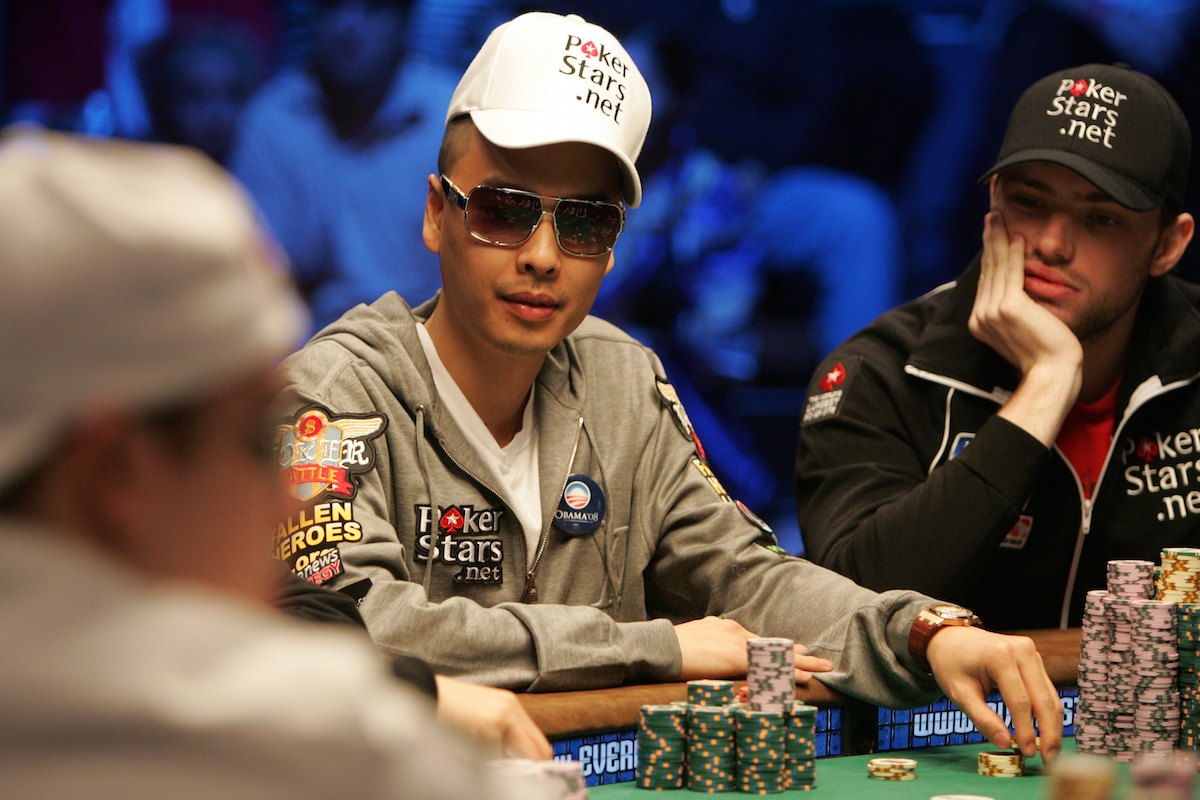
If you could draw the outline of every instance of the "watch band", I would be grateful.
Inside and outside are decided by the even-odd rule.
[[[939,604],[920,610],[911,627],[908,640],[909,653],[927,672],[931,672],[927,657],[928,645],[934,634],[946,625],[965,627],[981,627],[982,623],[979,617],[969,610],[960,606],[945,604]]]

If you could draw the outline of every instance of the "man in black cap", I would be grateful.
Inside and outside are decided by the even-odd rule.
[[[1200,545],[1200,288],[1169,275],[1194,235],[1194,218],[1181,210],[1192,145],[1188,123],[1173,98],[1156,81],[1123,65],[1091,64],[1049,75],[1028,88],[1014,108],[998,160],[985,175],[992,205],[984,220],[983,251],[959,279],[885,315],[827,356],[812,379],[801,422],[796,472],[799,519],[809,557],[877,590],[903,586],[969,605],[993,629],[1079,625],[1085,591],[1103,587],[1110,559],[1158,560],[1164,546]]]

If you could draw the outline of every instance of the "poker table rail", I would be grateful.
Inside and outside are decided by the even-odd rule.
[[[546,735],[552,739],[635,728],[642,705],[668,703],[686,699],[686,682],[623,686],[605,689],[544,693],[518,694],[521,703]],[[817,680],[797,687],[796,696],[798,700],[819,706],[836,706],[841,708],[846,749],[847,753],[865,753],[874,751],[876,708],[839,695]],[[1082,633],[1079,628],[1011,632],[1032,638],[1042,657],[1051,680],[1060,688],[1075,686]]]

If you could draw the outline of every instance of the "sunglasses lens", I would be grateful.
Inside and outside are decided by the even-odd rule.
[[[486,187],[477,187],[470,193],[467,206],[467,220],[470,230],[479,237],[491,242],[501,244],[517,244],[528,238],[542,215],[542,201],[535,195],[507,191]]]
[[[555,219],[560,245],[569,252],[578,255],[597,255],[607,252],[613,247],[622,228],[622,214],[619,207],[614,204],[561,200],[555,211]]]

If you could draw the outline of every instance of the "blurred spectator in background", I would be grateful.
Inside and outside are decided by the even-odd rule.
[[[263,59],[256,42],[249,33],[236,24],[215,19],[179,18],[172,22],[165,32],[141,50],[136,60],[137,74],[150,120],[149,137],[164,142],[195,147],[219,163],[227,164],[235,130],[246,102],[261,80],[264,70]]]
[[[439,284],[436,259],[420,242],[424,194],[399,190],[404,186],[423,187],[441,140],[445,112],[458,74],[406,59],[407,23],[412,3],[405,0],[318,0],[312,22],[312,49],[303,66],[284,69],[250,100],[236,141],[230,167],[249,189],[289,257],[319,327],[358,303],[393,289],[408,299],[431,296]]]
[[[634,33],[625,37],[652,87],[657,117],[640,162],[650,189],[617,245],[617,265],[602,287],[595,313],[635,332],[659,352],[715,463],[722,466],[721,479],[758,508],[779,508],[772,521],[791,516],[791,500],[776,479],[791,458],[777,445],[793,421],[797,397],[777,389],[800,388],[822,354],[897,301],[903,280],[898,216],[890,190],[900,183],[905,156],[929,105],[931,77],[902,15],[879,7],[844,9],[828,3],[701,3],[629,17]],[[909,66],[891,68],[886,81],[862,82],[879,65],[892,62]],[[855,173],[853,150],[872,150]]]

